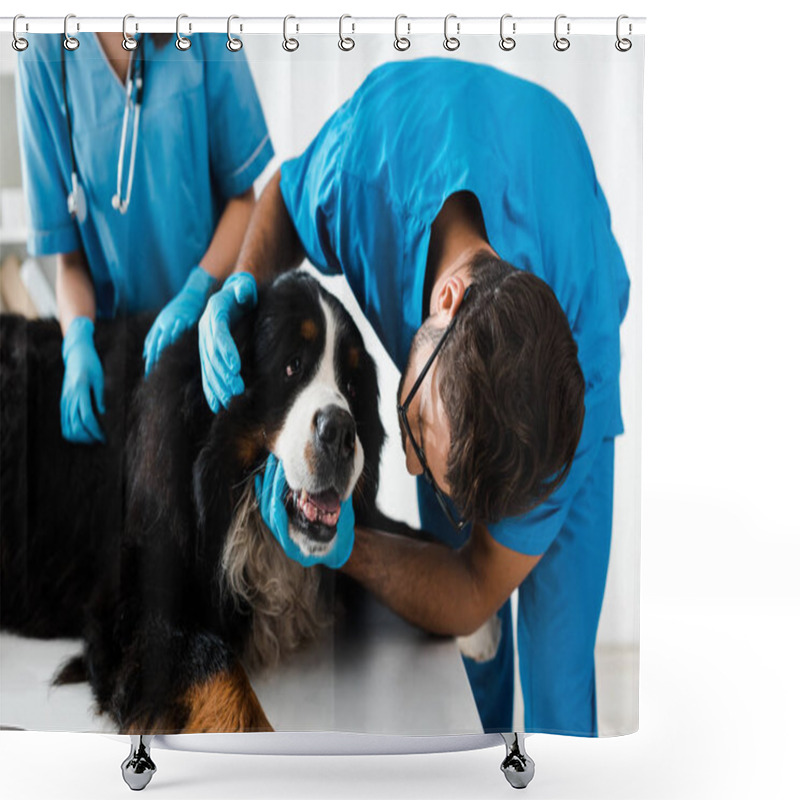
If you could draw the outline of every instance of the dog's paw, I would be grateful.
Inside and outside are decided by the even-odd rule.
[[[455,638],[459,648],[463,655],[477,662],[484,662],[492,660],[497,653],[502,633],[501,622],[499,616],[495,614],[475,632],[469,636]]]

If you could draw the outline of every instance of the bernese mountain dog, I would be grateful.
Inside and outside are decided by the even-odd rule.
[[[323,554],[333,546],[341,502],[352,494],[357,520],[389,529],[403,529],[378,513],[375,504],[383,430],[379,415],[376,367],[353,320],[339,301],[307,273],[293,270],[259,289],[258,303],[233,329],[246,391],[215,415],[203,396],[196,326],[167,350],[145,380],[141,347],[154,316],[140,315],[96,324],[95,341],[105,372],[105,445],[70,444],[61,437],[59,408],[62,379],[61,333],[57,322],[4,315],[0,321],[0,627],[30,637],[82,637],[82,651],[60,667],[54,685],[89,680],[98,712],[109,714],[123,734],[273,730],[249,682],[244,667],[269,668],[310,639],[330,621],[333,572],[321,567],[305,568],[288,558],[263,522],[253,486],[271,451],[282,461],[290,490],[285,498],[292,538],[305,553]]]

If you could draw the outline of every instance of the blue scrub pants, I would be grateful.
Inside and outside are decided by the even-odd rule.
[[[587,478],[573,498],[564,524],[541,560],[519,587],[518,627],[520,675],[524,701],[525,731],[597,736],[594,646],[605,587],[611,539],[614,473],[614,438],[603,439]],[[463,656],[464,663],[485,732],[513,732],[513,637],[510,601],[506,601],[499,612],[502,625],[502,638],[495,658],[482,664]],[[441,510],[434,495],[423,479],[418,478],[417,489],[422,529],[453,546],[460,546],[468,537],[456,533]]]

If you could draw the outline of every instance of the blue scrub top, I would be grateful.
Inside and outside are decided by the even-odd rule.
[[[17,102],[24,185],[30,216],[28,251],[35,256],[84,249],[95,286],[98,317],[160,308],[180,290],[189,272],[205,254],[227,200],[249,189],[274,152],[245,54],[229,52],[224,34],[205,34],[194,38],[191,49],[181,52],[169,43],[159,49],[148,35],[145,42],[144,88],[132,189],[128,212],[122,215],[112,208],[111,199],[115,192],[126,92],[94,34],[79,34],[80,48],[66,53],[67,95],[71,112],[77,172],[87,200],[88,216],[81,225],[67,213],[67,196],[71,188],[69,147],[61,75],[62,36],[54,34],[29,35],[30,46],[18,56]],[[129,122],[122,190],[125,195],[133,127]]]
[[[628,305],[629,277],[611,229],[609,210],[580,127],[568,108],[543,87],[487,66],[440,57],[386,64],[372,71],[353,96],[334,113],[302,155],[281,165],[281,193],[310,261],[325,274],[344,273],[360,305],[399,370],[404,369],[413,336],[429,312],[421,307],[431,224],[448,196],[463,189],[473,192],[479,200],[490,244],[506,261],[547,281],[570,321],[586,383],[586,415],[582,437],[570,475],[550,499],[524,515],[489,526],[493,538],[512,549],[535,556],[544,552],[563,524],[571,498],[586,478],[583,462],[593,458],[600,440],[622,432],[619,389],[620,350],[619,327]],[[430,532],[454,544],[463,544],[464,536],[443,529]]]

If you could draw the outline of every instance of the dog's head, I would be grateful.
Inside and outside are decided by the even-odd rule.
[[[378,409],[378,386],[375,364],[365,349],[361,334],[342,304],[308,274],[294,270],[259,291],[259,302],[244,335],[236,331],[242,350],[242,371],[251,418],[255,415],[263,437],[263,445],[283,463],[288,489],[283,501],[290,521],[289,534],[304,554],[325,555],[333,546],[342,502],[355,493],[354,502],[375,502],[380,451],[384,436]]]

